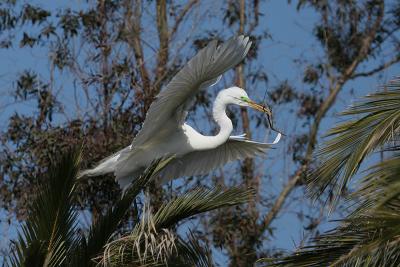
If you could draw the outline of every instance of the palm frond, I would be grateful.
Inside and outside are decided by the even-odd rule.
[[[100,264],[104,266],[128,266],[132,265],[149,266],[157,266],[166,264],[167,260],[176,248],[176,242],[177,238],[175,234],[167,229],[156,229],[151,211],[148,205],[145,205],[141,217],[141,221],[130,234],[116,240],[112,241],[106,245],[103,255],[100,259]]]
[[[60,266],[65,260],[75,237],[75,231],[77,215],[73,209],[72,202],[75,177],[77,173],[81,155],[80,150],[72,150],[62,156],[60,161],[49,168],[48,172],[48,176],[44,184],[41,185],[38,195],[33,201],[29,211],[27,220],[18,235],[18,240],[15,245],[15,249],[7,264],[14,266]]]
[[[204,244],[201,244],[194,234],[190,231],[187,237],[187,240],[182,240],[184,239],[178,237],[178,242],[176,243],[177,253],[171,256],[168,260],[168,266],[189,266],[206,267],[213,266],[211,256],[210,258],[211,253],[210,249]]]
[[[117,229],[117,228],[130,208],[133,201],[150,180],[160,172],[169,162],[173,158],[166,158],[168,159],[160,158],[162,159],[155,160],[143,173],[139,178],[135,179],[120,199],[103,215],[101,215],[91,227],[87,238],[82,237],[76,245],[77,250],[74,257],[71,258],[71,264],[74,266],[89,266],[95,262],[91,260],[100,254],[112,235]]]
[[[381,148],[390,141],[394,140],[399,136],[400,126],[400,79],[395,79],[387,86],[388,90],[383,92],[379,92],[369,95],[362,101],[357,103],[342,115],[361,116],[361,118],[343,123],[338,126],[333,128],[328,134],[332,138],[317,152],[316,157],[320,163],[316,171],[310,175],[307,181],[309,189],[314,197],[319,196],[328,188],[333,192],[335,197],[339,196],[346,186],[351,178],[355,175],[359,168],[362,161],[372,152]]]
[[[351,201],[356,200],[358,207],[353,212],[354,215],[360,214],[369,210],[375,210],[379,209],[383,206],[397,210],[400,212],[400,182],[399,178],[400,172],[400,154],[396,153],[389,158],[375,165],[370,168],[367,175],[361,179],[360,188],[348,197]]]
[[[400,155],[396,154],[382,162],[371,167],[366,176],[361,179],[361,188],[352,194],[349,199],[357,205],[351,214],[345,219],[340,221],[339,227],[312,240],[313,245],[307,246],[289,256],[276,260],[269,260],[269,266],[387,266],[400,266],[400,180]]]
[[[349,195],[347,200],[353,205],[353,210],[347,217],[339,222],[339,226],[333,230],[315,238],[311,245],[303,247],[291,255],[276,260],[264,259],[265,262],[269,262],[268,266],[400,266],[400,260],[400,155],[396,149],[399,146],[388,141],[395,140],[399,136],[400,118],[400,81],[397,80],[389,86],[390,90],[369,96],[366,102],[360,103],[345,113],[352,116],[363,115],[360,119],[343,124],[333,129],[330,133],[336,136],[319,152],[323,159],[322,166],[313,177],[310,186],[317,186],[317,194],[321,193],[327,186],[333,186],[337,193],[341,191],[358,169],[360,165],[367,155],[381,146],[386,145],[388,150],[392,151],[390,157],[366,170],[359,183],[359,188],[353,193]]]
[[[398,249],[400,242],[400,214],[387,209],[383,209],[372,214],[360,215],[342,221],[342,225],[332,231],[322,235],[313,240],[314,244],[303,248],[289,256],[276,260],[270,260],[264,259],[265,262],[272,262],[266,266],[296,266],[300,267],[305,266],[309,267],[318,266],[399,266],[400,262],[400,253]],[[385,251],[397,247],[397,251],[390,251],[391,256],[387,258],[387,254],[383,254]],[[368,262],[382,263],[375,265],[363,265]]]
[[[244,189],[237,187],[228,188],[225,192],[220,186],[212,190],[198,188],[189,193],[182,195],[162,206],[157,212],[154,217],[154,220],[157,228],[168,228],[174,225],[178,222],[182,220],[198,214],[220,208],[242,204],[247,202],[254,196],[255,192],[253,189]]]
[[[220,188],[210,190],[199,188],[191,192],[181,196],[163,205],[153,216],[150,208],[145,209],[142,215],[141,223],[136,226],[130,235],[124,237],[108,243],[100,262],[106,266],[123,266],[135,263],[155,265],[163,265],[168,264],[169,260],[174,261],[177,265],[177,259],[181,259],[181,261],[194,263],[195,266],[209,266],[209,259],[205,258],[204,249],[192,241],[185,242],[174,234],[171,234],[168,229],[174,226],[179,222],[194,215],[223,207],[241,204],[247,202],[254,194],[254,190],[250,189],[245,190],[238,188],[231,188],[225,191]]]

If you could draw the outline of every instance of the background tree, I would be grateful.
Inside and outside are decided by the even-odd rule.
[[[284,49],[284,45],[269,34],[270,25],[265,25],[271,3],[259,1],[230,0],[217,3],[193,0],[182,3],[175,1],[105,0],[84,2],[80,5],[56,9],[44,3],[40,4],[11,1],[1,2],[0,42],[3,49],[31,49],[49,55],[48,68],[21,70],[10,90],[14,105],[29,103],[29,107],[15,112],[7,120],[7,126],[1,136],[1,200],[4,208],[21,220],[25,220],[27,203],[36,190],[33,186],[46,170],[54,156],[71,146],[85,141],[83,167],[91,165],[110,153],[130,143],[145,117],[146,111],[154,97],[186,60],[213,37],[222,40],[241,32],[251,36],[254,46],[245,62],[234,71],[224,76],[221,86],[240,85],[247,88],[249,94],[263,97],[265,86],[269,87],[267,98],[273,107],[278,125],[285,133],[290,133],[279,150],[270,154],[268,160],[246,160],[242,163],[215,173],[208,178],[197,177],[165,186],[155,205],[198,184],[209,186],[251,185],[257,190],[255,201],[239,208],[221,210],[199,218],[197,232],[210,246],[221,247],[232,266],[242,266],[251,263],[260,256],[274,254],[273,244],[265,242],[272,236],[279,214],[296,213],[308,236],[318,233],[318,225],[325,217],[318,207],[312,206],[302,199],[304,173],[310,166],[310,160],[323,126],[331,121],[330,117],[341,93],[348,98],[356,80],[377,75],[399,62],[399,4],[395,1],[297,1],[298,12],[316,16],[314,27],[306,30],[315,35],[313,52],[293,60],[302,74],[301,81],[278,80],[275,76],[285,76],[267,70],[272,62],[263,63],[264,45],[273,43]],[[89,210],[93,221],[120,196],[112,177],[91,179],[79,188],[80,196],[77,200],[82,209]],[[264,118],[245,111],[232,109],[231,116],[239,128],[256,138],[264,138],[266,123]],[[212,89],[198,96],[190,121],[196,128],[214,132],[207,122],[211,119],[209,104],[217,89]],[[154,185],[154,194],[162,191]],[[297,203],[288,209],[285,203]],[[6,96],[7,106],[12,99]]]

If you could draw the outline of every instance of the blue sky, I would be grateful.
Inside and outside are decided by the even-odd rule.
[[[309,90],[301,83],[304,69],[293,59],[301,59],[313,62],[324,55],[320,47],[313,37],[311,29],[318,18],[312,10],[305,9],[298,13],[295,4],[289,5],[283,0],[270,0],[262,3],[261,8],[264,12],[264,16],[260,18],[260,26],[265,25],[272,37],[261,44],[258,62],[262,65],[269,75],[268,87],[273,87],[286,79],[300,90]],[[9,106],[12,91],[13,81],[16,76],[22,69],[27,68],[37,70],[45,75],[50,68],[47,58],[46,50],[39,48],[31,49],[27,48],[23,49],[17,47],[7,50],[0,50],[0,102],[0,127],[4,128],[7,124],[7,118],[16,111],[20,111],[28,113],[33,110],[32,103],[21,103]],[[376,90],[379,85],[393,77],[400,74],[400,66],[396,65],[388,70],[380,77],[365,78],[349,83],[340,95],[336,107],[329,113],[329,117],[322,125],[322,133],[338,121],[335,114],[351,103],[355,98]],[[294,207],[288,202],[284,208],[284,216],[280,215],[278,220],[274,220],[273,227],[277,229],[272,240],[266,241],[266,246],[270,246],[292,250],[302,237],[304,227],[292,211],[302,209],[302,206]],[[270,195],[278,194],[290,173],[285,172],[285,163],[281,163],[274,166],[267,164],[263,167],[273,178],[273,182],[266,182],[263,191]],[[277,125],[287,133],[296,132],[299,126],[291,118],[287,107],[277,107],[275,118]],[[81,5],[85,5],[84,1],[55,1],[37,0],[32,2],[41,4],[46,7],[50,6],[55,9],[66,7],[77,8]],[[283,140],[279,145],[276,155],[269,155],[266,159],[272,162],[280,162],[289,141]],[[58,74],[57,82],[66,87],[72,83],[68,73]],[[13,236],[15,232],[12,227],[8,229],[3,222],[0,226],[0,234],[7,233]],[[261,87],[253,92],[253,98],[261,100],[265,92]],[[261,131],[255,134],[256,138],[263,139],[269,131]],[[300,190],[294,194],[299,198],[302,197],[303,192]],[[325,224],[321,229],[327,229],[331,225]],[[204,22],[203,28],[208,28],[208,23]],[[354,94],[350,94],[350,90],[354,90]],[[69,95],[64,96],[67,100]]]

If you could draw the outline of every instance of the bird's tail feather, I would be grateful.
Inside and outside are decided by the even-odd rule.
[[[118,152],[102,160],[96,167],[78,172],[77,179],[80,179],[84,177],[88,177],[102,175],[104,174],[113,172],[120,156],[121,155],[121,151]]]

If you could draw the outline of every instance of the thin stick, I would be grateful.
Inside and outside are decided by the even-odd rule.
[[[267,113],[266,112],[268,125],[271,130],[281,134],[281,135],[285,136],[287,135],[283,134],[280,130],[275,129],[274,125],[273,127],[273,122],[272,109],[267,105],[265,100],[266,98],[267,92],[267,88],[266,88],[263,99],[262,104],[263,102],[263,108],[266,109],[270,110],[270,115]]]

